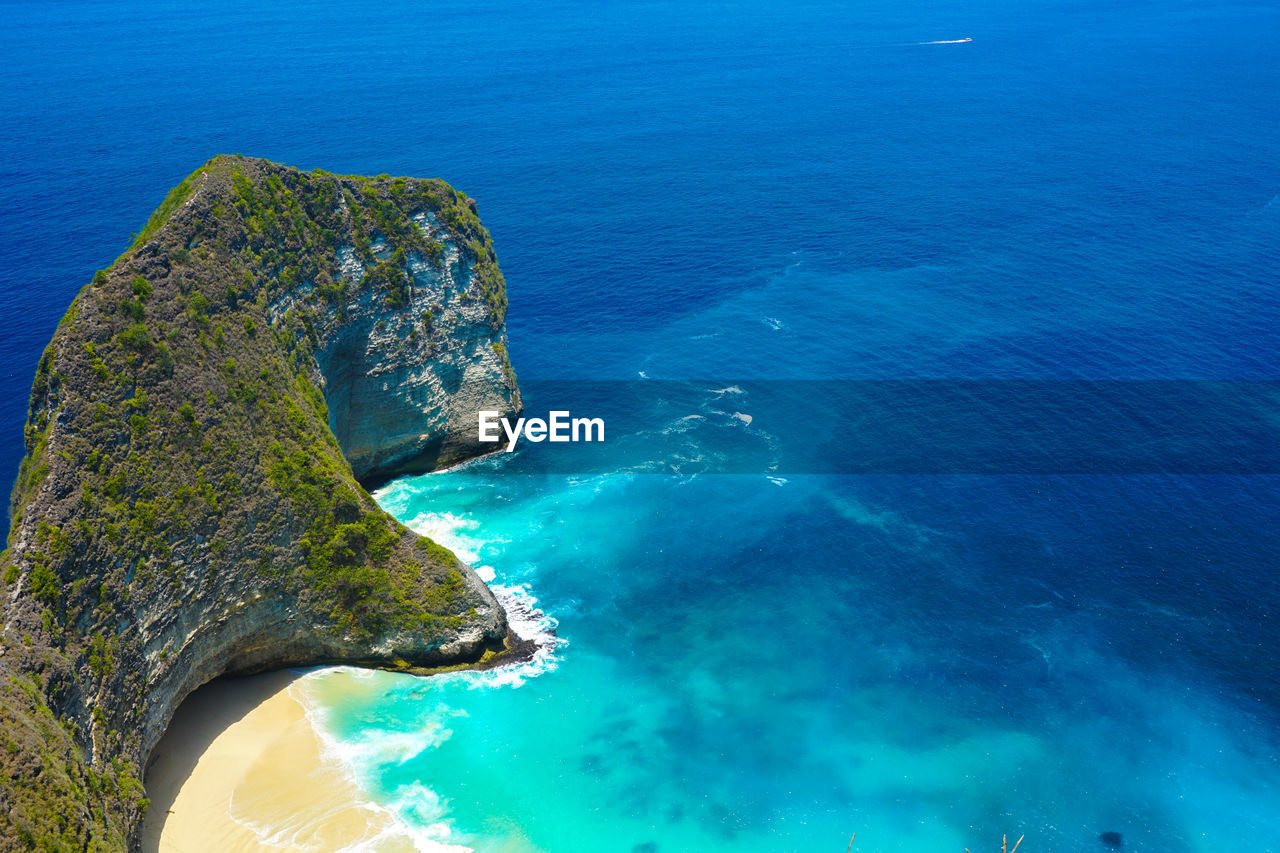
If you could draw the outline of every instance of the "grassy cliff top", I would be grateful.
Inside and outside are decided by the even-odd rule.
[[[133,834],[141,813],[140,763],[182,695],[215,674],[326,660],[350,660],[385,665],[470,659],[501,644],[506,621],[482,583],[447,550],[409,531],[377,507],[355,478],[332,432],[315,351],[326,325],[343,324],[348,301],[371,293],[388,312],[403,308],[412,261],[440,264],[445,241],[465,254],[471,276],[464,298],[483,303],[499,338],[506,306],[505,287],[489,237],[470,200],[441,181],[304,172],[253,158],[219,155],[172,189],[127,252],[80,291],[40,361],[31,395],[24,459],[12,494],[8,548],[0,558],[5,624],[0,670],[0,723],[10,735],[0,751],[0,848],[117,849]]]

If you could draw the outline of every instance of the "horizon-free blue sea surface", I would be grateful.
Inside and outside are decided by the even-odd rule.
[[[1280,8],[1273,3],[1187,2],[680,2],[140,4],[0,2],[0,317],[0,469],[16,474],[28,389],[40,353],[77,289],[121,252],[167,190],[216,152],[239,152],[332,172],[440,176],[477,199],[509,281],[511,354],[522,379],[1280,379]],[[994,850],[1004,832],[1028,853],[1104,850],[1103,831],[1137,851],[1280,850],[1280,580],[1280,479],[1275,476],[791,476],[517,475],[492,459],[457,471],[395,481],[376,494],[386,509],[490,571],[509,602],[536,602],[563,642],[533,664],[504,673],[429,679],[325,670],[299,685],[334,751],[425,850],[452,843],[480,851],[839,851],[920,851]]]

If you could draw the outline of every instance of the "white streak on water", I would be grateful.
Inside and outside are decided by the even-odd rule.
[[[368,728],[351,735],[341,735],[324,693],[317,689],[321,679],[337,677],[362,681],[385,678],[411,678],[353,667],[330,667],[307,673],[288,687],[290,694],[302,707],[321,744],[321,760],[335,768],[362,793],[361,807],[371,812],[370,826],[382,828],[365,839],[343,849],[343,853],[365,853],[408,844],[419,853],[472,853],[472,848],[456,842],[448,815],[448,803],[420,781],[398,787],[390,797],[375,798],[363,780],[375,778],[389,765],[402,765],[428,750],[437,748],[453,736],[450,720],[467,714],[464,710],[450,708],[444,703],[422,709],[422,725],[408,729]],[[568,642],[556,636],[557,621],[543,611],[527,583],[500,583],[499,569],[481,563],[482,556],[496,541],[479,533],[480,522],[464,513],[422,512],[407,521],[406,526],[449,549],[478,572],[507,613],[509,623],[516,636],[534,643],[535,650],[530,660],[486,670],[445,673],[424,679],[421,695],[425,701],[436,685],[457,684],[471,689],[518,688],[530,679],[554,670],[561,659],[559,652]],[[291,825],[287,820],[269,827],[245,825],[266,845],[296,850],[308,827]],[[399,480],[379,490],[374,497],[385,510],[404,518],[414,496],[412,487]]]

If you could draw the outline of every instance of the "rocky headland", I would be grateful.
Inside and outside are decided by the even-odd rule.
[[[11,496],[8,548],[0,558],[0,849],[115,850],[135,848],[147,800],[142,780],[147,758],[177,707],[192,690],[218,676],[329,662],[407,669],[489,664],[509,653],[515,641],[501,607],[478,577],[446,549],[406,529],[376,506],[363,486],[405,472],[429,470],[495,449],[476,441],[475,416],[481,407],[515,415],[522,407],[504,338],[505,286],[491,242],[472,201],[441,181],[304,172],[257,159],[220,155],[172,190],[128,251],[79,292],[38,364],[25,434],[27,453]]]

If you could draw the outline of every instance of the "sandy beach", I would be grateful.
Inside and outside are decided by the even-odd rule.
[[[202,688],[185,702],[154,752],[145,782],[151,804],[143,829],[143,849],[149,853],[193,853],[197,851],[336,850],[356,848],[383,851],[413,850],[413,845],[393,828],[389,814],[366,807],[356,785],[338,766],[322,759],[322,744],[301,706],[288,689],[296,674],[283,672],[247,678],[218,680]]]

